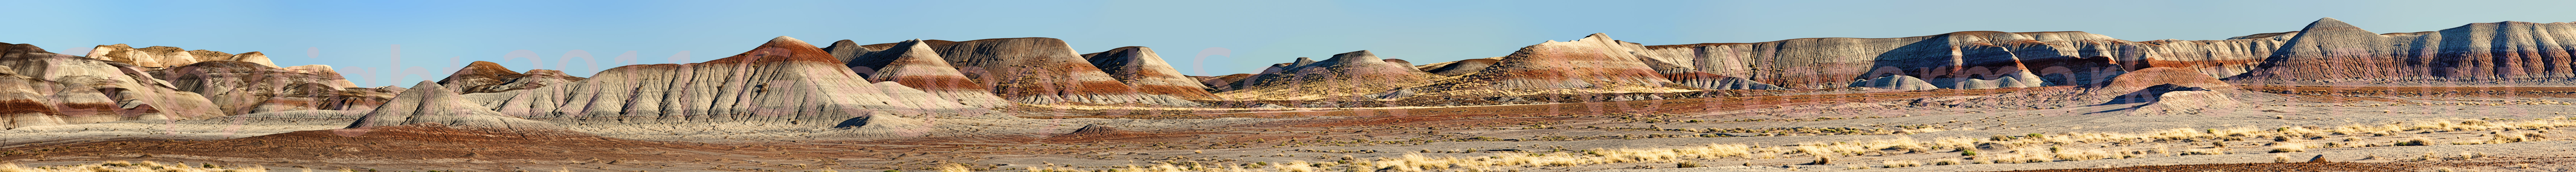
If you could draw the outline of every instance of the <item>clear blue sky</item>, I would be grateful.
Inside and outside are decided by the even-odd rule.
[[[1593,33],[1608,33],[1614,38],[1651,45],[1752,42],[1815,37],[1881,38],[1919,36],[1960,31],[2084,31],[2130,40],[2208,40],[2258,33],[2293,31],[2320,17],[2333,17],[2379,33],[2431,31],[2469,23],[2507,21],[2576,22],[2575,1],[1752,1],[936,1],[605,1],[579,2],[459,1],[376,2],[372,1],[254,1],[222,2],[28,1],[6,0],[9,27],[0,27],[0,42],[38,45],[58,53],[82,55],[95,45],[169,46],[230,52],[265,51],[281,65],[333,65],[364,86],[379,86],[438,79],[467,61],[499,61],[515,70],[556,69],[579,75],[619,65],[672,63],[675,55],[686,50],[684,64],[737,54],[774,36],[791,36],[819,44],[845,39],[874,44],[909,39],[969,40],[990,38],[1047,37],[1066,39],[1079,51],[1094,52],[1122,46],[1151,46],[1186,74],[1209,75],[1256,72],[1266,64],[1368,49],[1385,58],[1407,59],[1418,64],[1504,55],[1520,47],[1548,40],[1569,40]],[[1230,56],[1195,57],[1212,46],[1230,50]],[[597,60],[559,61],[576,49]],[[520,49],[544,61],[506,58]],[[637,63],[611,60],[632,51]],[[400,60],[393,59],[393,45],[401,45]]]

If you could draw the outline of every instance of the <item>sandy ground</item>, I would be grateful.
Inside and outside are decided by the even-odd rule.
[[[2576,143],[2565,127],[2410,130],[2376,133],[2214,136],[2177,139],[2122,139],[2058,142],[2033,141],[2077,137],[2090,133],[2147,134],[2182,128],[2275,131],[2291,128],[2331,129],[2341,126],[2457,124],[2471,120],[2493,123],[2565,121],[2576,109],[2557,95],[2386,95],[2384,91],[2413,88],[2317,89],[2256,87],[2247,90],[2297,94],[2285,103],[2207,110],[2197,114],[2153,115],[2103,114],[2117,106],[2030,109],[1927,108],[1902,106],[1905,102],[2009,93],[2009,89],[1805,95],[1461,107],[1270,110],[1132,110],[1062,109],[1027,113],[1046,122],[1114,127],[1117,131],[1079,137],[1025,138],[763,141],[683,139],[605,135],[592,141],[482,141],[430,134],[414,140],[375,140],[321,136],[244,138],[300,131],[334,129],[346,125],[327,119],[232,122],[221,120],[147,121],[32,127],[0,131],[0,159],[30,166],[77,164],[108,160],[213,163],[223,166],[262,166],[273,170],[480,171],[836,171],[933,170],[952,164],[979,171],[1022,171],[1034,168],[1067,168],[1087,171],[1163,165],[1198,168],[1185,171],[1229,171],[1228,166],[1251,171],[1278,171],[1277,165],[1298,161],[1348,164],[1415,157],[1475,159],[1517,155],[1584,157],[1587,151],[1643,150],[1659,151],[1719,144],[1741,144],[1753,149],[1750,155],[1562,165],[1514,165],[1437,167],[1422,171],[1790,171],[1842,170],[1877,171],[1996,171],[2065,169],[2110,170],[2208,169],[2219,171],[2337,170],[2346,171],[2436,171],[2444,169],[2491,171],[2564,171],[2576,168],[2556,162],[2576,160]],[[1879,149],[1814,153],[1797,150],[1799,146],[1854,145],[1895,139],[1931,146],[1942,140],[1970,140],[1979,156],[1966,156],[1961,148]],[[2109,156],[2001,162],[2003,155],[2053,155],[2084,153]],[[1402,168],[1368,167],[1357,169],[1328,166],[1314,171],[1410,171]],[[2537,136],[2513,142],[2453,144],[2497,140],[2500,135]],[[2300,145],[2301,151],[2273,153],[2277,145]],[[2428,140],[2426,147],[2393,145],[2413,139]],[[2325,163],[2304,163],[2322,154]],[[1685,162],[1701,167],[1676,168]]]

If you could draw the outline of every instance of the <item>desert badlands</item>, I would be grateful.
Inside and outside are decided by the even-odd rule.
[[[781,36],[721,59],[691,63],[618,66],[583,78],[555,70],[513,70],[491,62],[474,62],[443,79],[399,86],[360,88],[327,65],[277,65],[261,52],[232,53],[161,46],[98,45],[86,54],[58,54],[30,44],[6,44],[0,55],[0,159],[0,171],[558,171],[603,172],[759,171],[770,172],[1496,172],[1607,171],[2564,171],[2576,169],[2576,61],[2576,23],[2476,22],[2438,31],[2378,33],[2326,17],[2302,27],[2215,40],[2125,40],[2083,32],[1959,32],[1903,38],[1802,38],[1767,42],[1646,45],[1594,34],[1540,42],[1499,57],[1440,62],[1403,60],[1363,50],[1278,60],[1257,73],[1189,77],[1148,46],[1076,51],[1065,40],[1038,37],[967,40],[845,40],[824,42]]]

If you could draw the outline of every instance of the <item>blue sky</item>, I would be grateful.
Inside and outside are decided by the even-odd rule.
[[[822,45],[845,38],[869,44],[911,39],[967,40],[993,38],[1048,37],[1065,39],[1079,51],[1094,52],[1122,46],[1151,46],[1186,74],[1209,75],[1256,72],[1266,64],[1368,49],[1385,58],[1407,59],[1418,64],[1499,56],[1540,41],[1576,39],[1591,33],[1608,33],[1614,38],[1651,45],[1754,42],[1817,37],[1883,38],[1919,36],[1961,31],[2083,31],[2130,40],[2184,39],[2205,40],[2259,33],[2293,31],[2320,17],[2333,17],[2379,33],[2433,31],[2469,23],[2507,21],[2576,22],[2576,10],[2559,9],[2576,3],[2563,1],[1614,1],[835,1],[367,1],[7,1],[10,27],[0,27],[0,42],[38,45],[58,53],[81,55],[94,45],[166,46],[233,52],[263,51],[281,65],[331,64],[363,86],[382,86],[437,79],[468,61],[495,61],[517,70],[554,69],[581,76],[619,65],[697,62],[736,54],[775,36],[791,36]],[[1227,55],[1197,56],[1218,47]],[[614,60],[632,51],[633,61]]]

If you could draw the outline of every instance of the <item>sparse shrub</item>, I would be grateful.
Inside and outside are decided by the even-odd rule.
[[[1960,154],[1963,156],[1976,156],[1979,154],[1974,150],[1977,150],[1973,148],[1963,148],[1965,149],[1960,149],[1962,153]]]
[[[1702,167],[1702,166],[1694,161],[1687,161],[1683,162],[1680,162],[1675,164],[1676,169],[1677,168],[1689,168]]]

